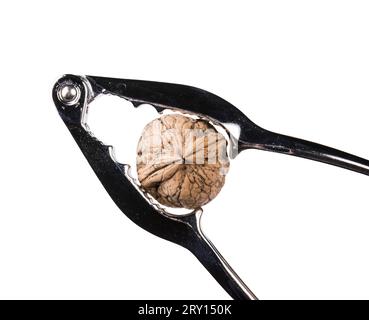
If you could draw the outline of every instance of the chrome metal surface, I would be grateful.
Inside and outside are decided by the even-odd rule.
[[[60,84],[59,88],[57,90],[57,96],[59,100],[59,101],[68,106],[71,106],[76,104],[79,100],[81,96],[81,92],[79,88],[73,83],[69,81],[65,81],[64,83]]]
[[[89,104],[96,96],[107,94],[112,94],[132,102],[135,107],[144,104],[150,104],[160,112],[166,109],[170,109],[204,117],[226,129],[228,123],[239,128],[240,133],[237,139],[227,130],[232,146],[232,158],[236,157],[239,152],[249,149],[256,149],[296,156],[327,163],[364,174],[369,176],[369,161],[360,157],[318,144],[268,131],[256,125],[235,107],[218,96],[200,89],[182,85],[144,81],[85,76],[64,75],[55,85],[53,91],[53,99],[60,116],[64,122],[106,190],[121,211],[139,226],[151,233],[182,246],[190,250],[225,290],[235,299],[253,300],[257,298],[229,265],[212,243],[201,231],[201,209],[184,216],[171,215],[154,204],[131,178],[128,173],[128,165],[119,163],[112,156],[111,147],[105,145],[92,135],[86,124],[86,116]],[[74,108],[66,108],[72,103]]]

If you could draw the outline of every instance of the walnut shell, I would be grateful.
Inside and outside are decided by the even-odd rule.
[[[229,168],[229,160],[227,154],[227,140],[208,122],[177,114],[163,116],[150,122],[144,129],[137,148],[137,166],[138,178],[143,189],[150,194],[161,204],[171,207],[195,209],[204,205],[210,201],[219,193],[225,182],[225,176]]]

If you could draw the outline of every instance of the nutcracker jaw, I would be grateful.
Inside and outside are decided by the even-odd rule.
[[[202,210],[198,209],[186,215],[179,216],[170,214],[159,208],[146,196],[129,175],[129,165],[117,163],[112,154],[112,147],[105,145],[93,136],[86,123],[86,116],[89,104],[98,95],[107,92],[91,81],[91,77],[82,77],[67,75],[57,81],[53,90],[53,99],[59,114],[97,176],[112,199],[123,213],[136,224],[147,231],[155,235],[184,247],[193,253],[209,272],[228,293],[235,299],[256,300],[255,296],[229,265],[210,241],[206,238],[201,229],[201,220]]]

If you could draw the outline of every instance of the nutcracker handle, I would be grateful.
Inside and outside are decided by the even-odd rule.
[[[247,142],[240,140],[238,144],[239,151],[247,149],[255,149],[280,153],[304,158],[325,163],[360,173],[365,175],[369,175],[369,160],[320,144],[268,131],[264,129],[259,128],[247,137]]]
[[[191,227],[192,232],[188,234],[187,240],[181,244],[196,256],[196,257],[214,278],[233,299],[238,300],[258,300],[254,293],[247,286],[216,248],[214,244],[206,237],[202,230],[201,225],[202,210],[200,209],[191,214],[180,219]]]

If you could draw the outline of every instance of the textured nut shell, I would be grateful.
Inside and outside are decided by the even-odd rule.
[[[137,164],[138,178],[143,189],[152,195],[158,202],[169,207],[198,208],[213,199],[219,192],[224,184],[226,174],[229,167],[229,162],[226,151],[226,140],[209,122],[175,114],[162,116],[151,122],[145,127],[138,144],[137,153]]]

